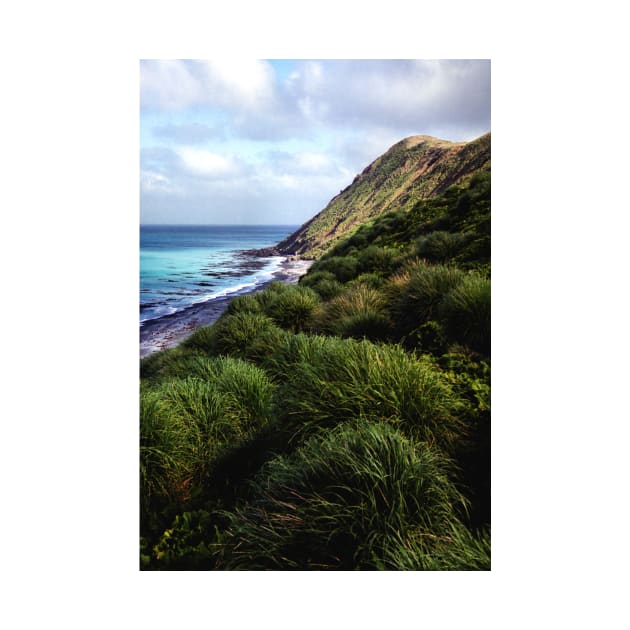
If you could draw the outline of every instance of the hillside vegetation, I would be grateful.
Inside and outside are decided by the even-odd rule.
[[[358,225],[351,237],[336,240],[295,286],[273,283],[262,292],[235,298],[215,325],[197,330],[182,346],[152,355],[141,362],[141,567],[146,570],[489,570],[490,555],[490,172],[487,168],[427,199],[400,201],[400,207]]]
[[[348,187],[335,196],[323,210],[277,246],[280,254],[297,254],[307,258],[316,258],[326,252],[343,238],[352,234],[358,226],[386,212],[412,209],[419,201],[434,197],[444,192],[454,184],[464,185],[475,172],[490,168],[490,133],[468,143],[454,143],[427,136],[412,136],[397,143],[363,170]]]

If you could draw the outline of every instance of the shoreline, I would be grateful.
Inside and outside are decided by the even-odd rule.
[[[140,328],[140,360],[158,351],[176,346],[190,336],[199,328],[210,325],[216,321],[234,297],[261,291],[273,281],[279,281],[288,284],[297,284],[300,277],[306,273],[313,261],[288,257],[280,263],[280,268],[272,274],[272,278],[252,289],[193,305],[181,311],[155,319],[146,321]]]

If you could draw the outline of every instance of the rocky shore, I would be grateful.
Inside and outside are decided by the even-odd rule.
[[[140,359],[157,351],[176,346],[188,337],[198,328],[212,324],[223,312],[232,298],[245,293],[259,291],[265,288],[269,283],[260,284],[254,291],[246,291],[242,293],[218,298],[194,305],[184,310],[153,320],[146,321],[140,329]],[[289,284],[296,284],[301,276],[305,274],[312,262],[291,256],[285,259],[281,264],[281,268],[273,274],[272,281],[279,281]],[[263,253],[259,250],[242,252],[246,255],[269,256],[278,254]]]

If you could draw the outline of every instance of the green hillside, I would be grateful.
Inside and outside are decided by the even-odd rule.
[[[297,285],[272,284],[263,291],[235,298],[215,325],[197,330],[184,344],[141,361],[141,567],[145,570],[484,570],[490,569],[490,174],[488,161],[477,172],[427,199],[409,200],[357,225],[352,236],[332,242]]]
[[[477,171],[490,168],[490,133],[468,143],[454,143],[427,136],[412,136],[396,144],[357,175],[351,185],[336,195],[321,212],[280,243],[277,248],[281,254],[298,254],[306,258],[316,258],[327,251],[344,237],[352,234],[359,225],[388,211],[411,209],[418,201],[431,198],[442,193],[454,184],[464,184]]]

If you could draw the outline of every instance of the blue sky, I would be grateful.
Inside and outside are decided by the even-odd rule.
[[[146,60],[141,62],[140,163],[141,223],[232,224],[301,224],[318,212],[368,164],[402,138],[422,133],[454,141],[471,140],[490,130],[490,62],[486,60],[276,60]]]

